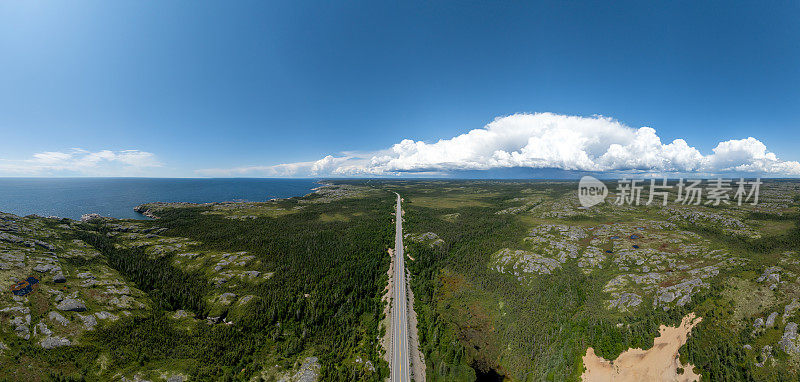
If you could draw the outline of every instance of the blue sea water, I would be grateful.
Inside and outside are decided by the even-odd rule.
[[[198,203],[232,201],[265,201],[272,198],[283,198],[308,194],[314,188],[319,186],[314,179],[184,179],[112,178],[0,178],[0,211],[22,216],[32,214],[44,216],[55,216],[78,219],[84,214],[93,213],[118,218],[147,219],[143,216],[133,211],[134,206],[150,202],[189,202]]]

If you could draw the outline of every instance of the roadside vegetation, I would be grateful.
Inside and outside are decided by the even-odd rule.
[[[441,381],[509,378],[516,381],[579,380],[585,369],[581,359],[589,346],[604,359],[613,360],[628,348],[650,349],[661,325],[675,326],[691,312],[702,318],[680,350],[681,362],[692,364],[704,380],[796,380],[800,362],[791,325],[800,319],[792,305],[800,295],[797,282],[800,266],[796,183],[776,182],[763,186],[761,210],[750,206],[719,208],[700,206],[617,206],[605,204],[589,210],[578,210],[574,183],[554,182],[442,181],[385,182],[381,186],[403,194],[409,255],[415,259],[409,262],[419,321],[420,340],[426,357],[428,380]],[[778,317],[768,326],[763,322],[775,312]]]

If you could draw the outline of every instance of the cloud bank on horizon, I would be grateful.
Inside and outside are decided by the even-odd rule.
[[[364,153],[344,153],[302,162],[228,168],[213,168],[194,170],[194,175],[213,177],[355,177],[388,176],[448,176],[463,171],[487,171],[509,169],[555,170],[632,175],[697,176],[734,175],[772,177],[800,177],[800,162],[781,160],[756,138],[733,139],[717,143],[710,153],[704,154],[681,138],[664,144],[653,127],[631,128],[611,118],[602,116],[581,117],[546,113],[508,115],[497,118],[483,127],[474,129],[460,135],[431,143],[407,139],[379,151]],[[157,176],[164,167],[154,153],[138,150],[108,150],[92,151],[75,148],[67,150],[35,153],[30,159],[16,160],[0,158],[0,176]]]
[[[90,176],[139,176],[146,175],[148,170],[154,168],[163,166],[153,153],[137,150],[123,150],[119,151],[103,150],[94,152],[78,148],[73,148],[66,151],[53,151],[37,153],[27,160],[16,160],[0,159],[0,175],[11,176],[63,176],[67,175]]]
[[[740,174],[757,176],[800,177],[800,162],[781,160],[756,138],[734,139],[718,143],[711,153],[705,155],[681,138],[666,144],[662,142],[655,129],[649,127],[631,128],[611,118],[600,116],[585,117],[543,113],[530,114],[516,114],[497,118],[485,126],[448,139],[442,139],[434,143],[405,139],[387,149],[361,155],[345,154],[338,156],[329,155],[316,161],[289,163],[270,166],[251,166],[223,169],[202,169],[196,171],[198,175],[219,177],[246,176],[290,177],[294,176],[339,177],[418,175],[446,175],[455,171],[521,168],[592,172],[707,175],[722,174]]]

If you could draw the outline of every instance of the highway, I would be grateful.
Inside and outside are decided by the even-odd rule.
[[[396,227],[396,236],[394,256],[395,256],[395,267],[394,272],[392,318],[392,349],[391,382],[406,382],[410,381],[410,365],[409,358],[407,308],[407,290],[405,273],[403,240],[401,202],[400,194],[397,194]]]

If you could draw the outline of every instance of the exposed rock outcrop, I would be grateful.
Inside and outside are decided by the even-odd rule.
[[[86,310],[86,306],[82,301],[77,299],[68,298],[63,300],[57,305],[57,309],[64,311],[72,311],[81,312]]]

